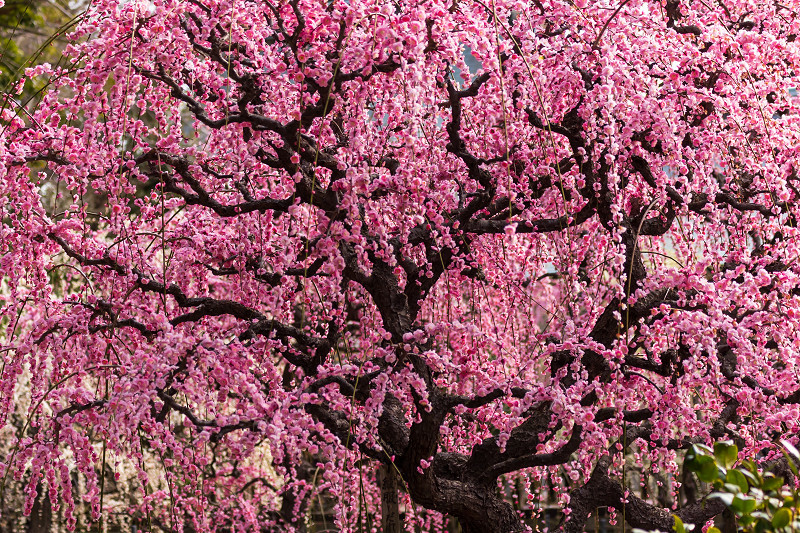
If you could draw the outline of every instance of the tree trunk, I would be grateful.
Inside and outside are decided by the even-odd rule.
[[[738,530],[736,518],[735,514],[729,509],[726,509],[721,516],[721,528],[722,533],[737,533]]]
[[[39,494],[34,502],[31,513],[28,519],[27,528],[27,533],[48,533],[51,531],[52,519],[52,511],[50,499],[48,494],[42,490],[41,483],[38,487]]]
[[[385,465],[381,465],[378,470],[378,474],[381,492],[381,523],[383,533],[403,533],[403,525],[400,516],[399,507],[397,475],[392,466]]]

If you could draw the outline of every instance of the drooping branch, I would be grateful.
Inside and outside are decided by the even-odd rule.
[[[579,533],[584,530],[584,526],[590,514],[600,507],[608,507],[613,508],[624,514],[627,525],[649,531],[654,530],[668,532],[673,531],[674,517],[671,511],[651,504],[632,494],[609,474],[611,459],[606,455],[598,460],[588,482],[570,494],[569,513],[558,529],[566,533]],[[680,509],[675,513],[686,524],[702,524],[719,514],[725,509],[725,505],[718,499],[707,499]]]

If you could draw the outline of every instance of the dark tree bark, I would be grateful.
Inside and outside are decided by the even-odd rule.
[[[381,525],[383,533],[403,533],[403,524],[400,517],[399,505],[397,476],[392,465],[381,465],[378,469],[378,474],[381,493]]]
[[[52,525],[52,509],[49,495],[44,492],[41,484],[37,487],[39,494],[34,502],[32,510],[27,522],[26,533],[50,533]]]
[[[632,527],[652,531],[672,532],[674,524],[674,515],[668,510],[651,504],[632,494],[625,497],[625,488],[617,481],[612,479],[609,474],[610,458],[604,455],[597,463],[587,483],[572,493],[568,508],[570,512],[558,529],[566,533],[579,533],[583,531],[587,518],[598,507],[606,507],[613,508],[624,514],[627,524]],[[720,500],[702,500],[679,509],[675,514],[686,524],[702,524],[721,513],[726,508]]]
[[[383,532],[402,532],[398,499],[399,476],[415,503],[457,518],[464,533],[512,533],[526,529],[513,507],[497,492],[499,477],[527,468],[567,464],[583,442],[583,427],[562,425],[548,401],[532,405],[503,447],[491,436],[460,454],[440,450],[441,427],[458,406],[473,410],[510,396],[524,397],[527,390],[497,390],[480,397],[460,397],[440,391],[433,370],[419,352],[402,348],[404,336],[416,330],[422,302],[459,256],[469,256],[470,244],[482,235],[503,234],[511,218],[513,199],[499,195],[496,179],[488,169],[493,163],[476,155],[462,137],[462,104],[477,96],[492,74],[484,73],[459,91],[447,73],[442,84],[452,116],[446,126],[448,152],[460,161],[461,181],[473,187],[458,207],[444,213],[452,242],[443,247],[429,224],[422,224],[409,230],[406,241],[389,239],[387,252],[396,262],[372,251],[367,272],[351,242],[337,243],[344,263],[342,286],[353,283],[369,295],[390,338],[385,346],[396,346],[396,360],[409,364],[428,390],[428,405],[417,399],[414,424],[409,422],[401,402],[390,395],[385,399],[378,427],[381,448],[376,449],[351,441],[351,417],[317,402],[302,407],[342,442],[379,464]],[[648,275],[638,240],[641,236],[662,237],[677,218],[680,206],[696,214],[711,206],[772,216],[767,206],[735,200],[732,192],[683,194],[668,186],[655,210],[631,208],[630,213],[615,212],[605,154],[585,138],[584,117],[596,110],[581,109],[582,99],[556,123],[545,122],[531,109],[527,115],[530,126],[566,142],[571,150],[563,165],[579,165],[584,186],[569,193],[583,202],[573,213],[519,223],[517,233],[557,233],[596,218],[611,235],[621,235],[625,294],[609,300],[588,334],[590,340],[610,349],[621,334],[650,317],[662,305],[679,307],[692,293],[679,287],[662,287],[629,302]],[[328,88],[310,84],[306,89],[321,102],[304,109],[301,119],[285,123],[257,113],[258,88],[244,86],[243,78],[220,56],[220,49],[241,50],[214,37],[211,56],[241,87],[240,113],[225,117],[224,125],[208,118],[179,82],[163,73],[139,69],[141,75],[169,87],[207,127],[220,128],[232,121],[246,122],[283,139],[262,162],[299,178],[291,197],[255,199],[245,192],[238,204],[223,204],[192,175],[198,171],[188,159],[152,150],[135,159],[140,170],[170,194],[227,218],[254,211],[284,214],[296,201],[320,209],[330,221],[340,219],[344,210],[336,191],[321,186],[316,173],[319,167],[331,173],[331,183],[343,177],[335,149],[322,149],[300,128],[334,110],[327,97],[344,96],[347,82],[401,68],[392,56],[368,73],[333,71]],[[173,326],[225,314],[245,322],[238,339],[245,343],[258,336],[270,337],[292,348],[284,353],[287,362],[312,380],[343,337],[333,321],[313,330],[283,323],[241,303],[207,296],[191,297],[179,286],[150,279],[143,273],[116,262],[110,255],[94,258],[82,255],[58,235],[48,236],[81,265],[134,280],[132,289],[170,297],[181,313],[170,320]],[[582,532],[588,516],[601,506],[622,511],[629,525],[647,530],[671,531],[675,519],[670,511],[631,495],[623,500],[627,488],[609,475],[610,457],[599,459],[588,481],[570,493],[569,512],[559,529],[566,532]],[[600,351],[586,350],[579,357],[567,349],[553,353],[550,365],[552,386],[568,388],[576,383],[573,366],[601,384],[619,378]],[[599,408],[596,393],[587,393],[580,406],[596,408],[595,422],[602,423],[620,416],[629,424],[626,443],[654,444],[649,420],[656,408],[622,413],[611,407]],[[621,362],[621,370],[629,374],[641,371],[673,379],[681,374],[685,345],[645,357],[635,350]],[[167,393],[168,387],[158,390],[160,418],[175,410],[196,427],[214,429],[215,442],[231,431],[253,429],[257,419],[220,427],[215,420],[203,420]],[[333,383],[354,402],[366,402],[372,387],[369,375],[324,377],[308,386],[311,393]],[[691,501],[676,513],[685,523],[699,524],[723,512],[723,505],[687,489]],[[147,337],[157,333],[132,319],[118,320],[108,303],[97,306],[97,318],[109,318],[106,329],[134,328]],[[286,491],[280,514],[286,524],[298,524],[309,503]],[[634,154],[619,172],[637,173],[655,190],[659,189],[647,159]],[[708,430],[712,438],[728,437],[727,423],[734,420],[738,404],[732,401]],[[683,16],[676,1],[667,2],[668,25],[680,33],[695,34],[694,28],[677,24]],[[518,199],[531,204],[548,190],[566,194],[552,178],[541,178],[531,197]],[[741,377],[722,344],[718,354],[725,378],[732,382]],[[285,274],[304,279],[316,276],[326,259],[318,259],[309,268],[291,267]],[[282,275],[261,273],[257,279],[274,286]],[[395,172],[399,162],[383,158],[375,165]],[[423,257],[420,262],[403,251],[406,245],[415,246]],[[668,443],[668,449],[685,449],[692,443],[686,439]],[[238,274],[236,270],[216,266],[212,271],[219,276]],[[593,76],[576,67],[589,90],[594,84]],[[363,237],[382,251],[377,238],[364,227]],[[102,408],[101,403],[72,407],[64,411]],[[295,381],[288,371],[283,374],[286,389]],[[418,466],[432,457],[433,465],[421,472]],[[536,453],[540,446],[556,444],[548,453]],[[757,389],[758,384],[744,377],[742,385]],[[648,142],[641,149],[656,152],[658,145]],[[782,401],[800,401],[800,391]],[[43,500],[38,524],[46,521]],[[640,131],[631,138],[648,137],[652,132]],[[50,164],[67,164],[50,156]],[[558,174],[567,167],[554,163]],[[311,477],[307,469],[297,475]]]

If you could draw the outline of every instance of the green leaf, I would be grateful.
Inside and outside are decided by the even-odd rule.
[[[738,447],[730,441],[722,441],[714,444],[714,455],[717,460],[717,462],[725,468],[729,468],[733,466],[738,458]]]
[[[766,500],[767,504],[767,508],[771,511],[774,512],[782,507],[781,501],[777,498],[773,497],[771,497]]]
[[[759,519],[755,527],[755,533],[767,533],[771,531],[772,527],[770,521],[765,519]]]
[[[774,475],[768,472],[764,474],[763,481],[762,489],[765,491],[773,491],[777,490],[783,486],[784,482],[783,478]]]
[[[674,516],[674,522],[673,531],[676,533],[686,533],[686,530],[683,523],[679,517],[675,515]]]
[[[774,515],[772,519],[772,525],[777,529],[783,528],[787,526],[792,520],[792,513],[789,509],[785,508],[780,508]]]
[[[756,519],[751,515],[747,515],[745,516],[739,517],[737,520],[738,525],[742,526],[746,526],[752,524]]]
[[[749,468],[741,468],[737,469],[742,473],[749,482],[751,486],[757,486],[755,487],[761,486],[761,480],[757,473],[753,473]],[[743,466],[749,466],[747,463]]]
[[[697,449],[699,454],[706,455],[710,455],[713,453],[712,449],[708,446],[704,444],[696,444],[693,446]]]
[[[733,469],[728,471],[726,478],[727,483],[732,484],[738,486],[741,491],[745,493],[749,491],[749,486],[746,478],[744,474],[738,470]]]
[[[756,499],[741,495],[738,495],[733,498],[733,501],[730,507],[737,513],[741,515],[748,514],[755,510],[757,504]]]
[[[696,472],[699,470],[700,464],[698,460],[700,456],[696,451],[693,446],[686,454],[684,462],[684,466],[688,471],[692,472]]]
[[[717,528],[712,526],[712,527],[709,528],[706,533],[722,533],[720,529]]]
[[[711,450],[707,446],[695,444],[688,449],[684,463],[691,471],[696,471],[699,466],[699,461],[704,457],[711,455]]]
[[[797,463],[800,463],[800,451],[792,444],[786,440],[781,440],[780,442],[784,449],[784,453],[788,460],[789,466],[795,476],[799,475],[798,474]]]
[[[709,498],[716,498],[722,501],[726,506],[731,507],[735,495],[731,493],[727,492],[714,492],[709,494]]]
[[[787,440],[784,439],[780,441],[782,446],[790,453],[790,455],[800,462],[800,451],[791,443]]]
[[[719,469],[713,458],[706,456],[702,456],[697,459],[700,464],[697,475],[700,481],[710,483],[719,478]]]
[[[721,488],[721,489],[718,490],[722,490],[732,494],[737,494],[741,492],[742,492],[741,488],[739,485],[731,483],[724,483]]]

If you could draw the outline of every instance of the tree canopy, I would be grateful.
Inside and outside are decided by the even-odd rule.
[[[26,73],[49,87],[36,107],[7,98],[0,117],[1,307],[0,423],[10,443],[0,463],[0,493],[15,479],[26,479],[26,511],[44,490],[73,527],[76,493],[89,502],[95,521],[110,513],[134,513],[153,527],[178,531],[304,530],[311,507],[331,506],[342,532],[390,524],[404,504],[407,527],[438,528],[455,517],[465,532],[524,531],[523,517],[499,488],[517,479],[531,508],[546,485],[558,489],[563,531],[579,531],[597,507],[615,508],[632,527],[670,531],[675,520],[702,525],[725,509],[719,499],[679,498],[672,509],[632,491],[624,473],[626,455],[644,471],[662,472],[678,487],[680,453],[696,444],[732,439],[743,457],[769,458],[779,437],[795,443],[800,425],[800,268],[798,262],[798,108],[793,93],[800,71],[798,2],[646,0],[393,0],[94,0],[74,30],[62,66],[39,65]],[[112,510],[104,498],[107,465],[132,471],[141,492]]]

